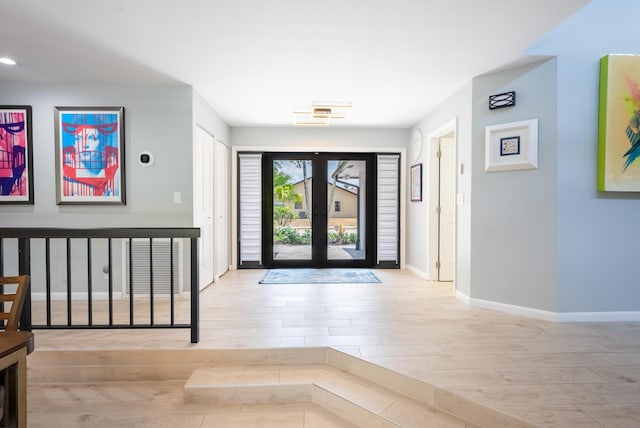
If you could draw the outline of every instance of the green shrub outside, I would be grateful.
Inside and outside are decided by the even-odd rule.
[[[290,227],[284,226],[275,226],[274,229],[274,240],[278,241],[283,244],[311,244],[311,232],[309,229],[305,229],[301,234],[297,230]]]
[[[282,244],[293,245],[309,245],[311,242],[311,229],[306,229],[301,233],[296,229],[286,226],[274,226],[274,240]],[[347,233],[340,234],[337,232],[328,232],[327,237],[330,244],[355,244],[357,241],[357,234]]]

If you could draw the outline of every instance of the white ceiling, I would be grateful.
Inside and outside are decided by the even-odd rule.
[[[193,86],[230,126],[275,126],[292,124],[294,107],[309,106],[314,102],[353,102],[353,107],[348,118],[339,123],[350,126],[410,127],[473,77],[521,60],[524,50],[586,3],[588,0],[326,0],[319,1],[283,0],[0,0],[0,56],[11,56],[19,62],[15,67],[0,65],[0,81],[50,82],[185,83]]]

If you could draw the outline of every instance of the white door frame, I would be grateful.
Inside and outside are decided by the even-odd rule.
[[[215,160],[215,137],[202,127],[196,124],[194,131],[193,170],[193,226],[201,228],[201,236],[199,240],[199,289],[201,290],[214,281],[213,253],[214,249],[213,199],[213,175]]]
[[[280,147],[271,146],[267,147],[261,146],[232,146],[231,159],[231,225],[231,269],[237,269],[238,235],[238,200],[237,196],[238,164],[238,152],[279,152],[283,151],[294,152],[351,152],[356,153],[360,152],[367,153],[400,153],[400,171],[406,171],[406,148],[402,147],[377,147],[373,148],[361,147]],[[406,174],[400,174],[400,251],[401,269],[405,269],[405,251],[406,241],[405,236],[406,208]]]
[[[228,146],[219,140],[215,139],[214,162],[216,174],[214,176],[214,205],[213,209],[214,219],[213,225],[214,229],[214,241],[213,263],[214,281],[218,281],[220,277],[229,269],[229,247],[229,225],[231,221],[230,216],[230,177],[229,173],[230,167],[230,151]]]
[[[438,245],[438,216],[436,210],[438,206],[439,179],[438,158],[436,153],[440,143],[440,139],[444,137],[452,137],[454,141],[453,167],[454,175],[456,170],[457,140],[457,119],[454,118],[429,134],[427,139],[428,143],[429,157],[428,177],[427,177],[429,196],[428,212],[429,226],[427,232],[428,253],[427,268],[428,279],[434,281],[438,280],[438,270],[435,266],[438,261],[439,250]],[[454,245],[454,255],[457,225],[457,218],[454,227],[453,235]],[[455,187],[457,190],[457,173],[455,179]],[[455,281],[455,266],[453,280]],[[457,265],[457,259],[453,262]]]

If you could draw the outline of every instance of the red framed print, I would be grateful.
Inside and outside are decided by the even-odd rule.
[[[33,179],[32,138],[31,106],[0,106],[0,204],[34,204]]]

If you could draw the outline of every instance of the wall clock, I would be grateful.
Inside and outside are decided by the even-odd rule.
[[[419,159],[422,150],[423,142],[422,133],[418,128],[413,131],[411,142],[411,151],[412,159],[417,160]]]

